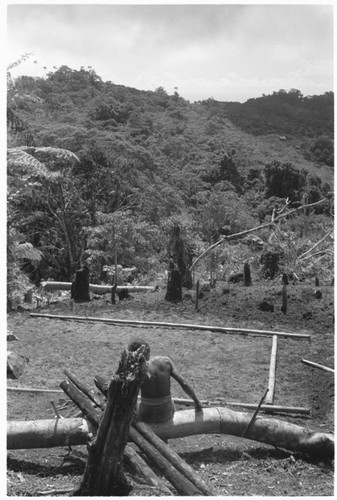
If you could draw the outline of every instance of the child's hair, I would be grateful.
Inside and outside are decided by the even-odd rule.
[[[139,337],[135,338],[134,338],[129,342],[128,346],[128,350],[132,352],[136,351],[144,344],[147,352],[150,353],[150,347],[148,343],[141,338]]]

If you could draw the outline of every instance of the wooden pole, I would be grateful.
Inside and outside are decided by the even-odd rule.
[[[200,478],[196,473],[193,468],[188,465],[175,451],[167,446],[153,431],[149,426],[142,422],[135,422],[133,425],[149,443],[150,443],[181,473],[188,479],[206,496],[217,496],[217,493],[211,485]]]
[[[308,365],[328,372],[335,373],[335,370],[331,368],[325,366],[314,362],[303,359],[302,358],[301,362]]]
[[[289,413],[309,415],[311,409],[303,407],[292,407],[288,406],[272,405],[261,405],[260,410],[269,413]],[[236,402],[228,402],[220,401],[210,402],[206,400],[200,402],[204,407],[219,406],[235,406],[247,409],[255,410],[259,405],[255,404]],[[194,401],[190,399],[178,398],[173,398],[173,401],[178,404],[187,405],[194,405]]]
[[[278,339],[276,335],[274,335],[272,341],[272,346],[270,363],[269,376],[268,393],[266,397],[265,403],[268,404],[273,404],[274,399],[274,395],[276,383],[276,371],[277,349],[277,343]]]
[[[43,291],[54,291],[59,290],[70,291],[72,283],[69,282],[46,281],[41,284]],[[122,289],[126,289],[130,292],[141,292],[154,291],[156,287],[152,286],[139,286],[125,285],[117,286],[117,291],[121,291]],[[109,285],[105,285],[89,284],[89,291],[90,291],[96,294],[103,294],[110,293],[115,286]]]
[[[264,401],[269,389],[267,388],[258,405],[249,423],[242,433],[242,437],[246,437],[249,433],[249,432],[255,421],[258,413]]]
[[[12,392],[22,392],[43,394],[44,393],[53,393],[64,394],[64,391],[60,390],[52,389],[43,389],[33,388],[13,387],[7,387],[7,391]]]
[[[275,335],[289,338],[310,340],[310,335],[306,334],[279,332],[263,330],[246,329],[240,328],[224,327],[200,325],[159,322],[128,320],[114,319],[104,318],[58,315],[35,313],[30,313],[30,317],[41,317],[66,320],[87,321],[91,321],[108,323],[122,325],[163,327],[183,329],[184,328],[192,330],[199,330],[208,331],[227,334],[227,333],[242,334],[249,334],[267,336],[271,336]]]

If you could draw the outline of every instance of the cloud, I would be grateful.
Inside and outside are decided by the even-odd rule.
[[[74,69],[90,65],[103,80],[148,90],[161,86],[168,89],[177,85],[182,95],[189,99],[209,98],[225,99],[229,92],[242,100],[252,92],[266,93],[272,83],[276,85],[272,90],[283,88],[298,88],[303,91],[304,85],[312,95],[319,89],[331,90],[333,74],[333,6],[307,5],[210,5],[204,4],[188,5],[161,4],[149,5],[21,5],[8,6],[8,50],[9,62],[15,60],[24,52],[34,52],[39,65],[34,65],[29,61],[14,71],[40,76],[43,66],[47,66],[49,71],[55,66],[66,65]]]

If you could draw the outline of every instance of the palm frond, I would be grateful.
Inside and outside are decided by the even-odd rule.
[[[49,147],[23,147],[22,150],[30,154],[41,161],[47,162],[54,159],[66,161],[73,160],[79,162],[80,160],[76,154],[66,149],[61,148]]]

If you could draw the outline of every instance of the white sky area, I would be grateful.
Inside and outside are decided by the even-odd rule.
[[[332,4],[249,4],[159,4],[68,4],[52,4],[7,4],[7,65],[17,60],[23,53],[33,53],[29,59],[11,71],[13,78],[20,75],[43,76],[63,65],[75,70],[91,67],[103,80],[143,90],[154,90],[161,85],[171,96],[176,89],[180,95],[192,102],[212,97],[221,101],[244,101],[280,90],[298,89],[305,95],[318,95],[333,90],[333,41],[334,13]]]

